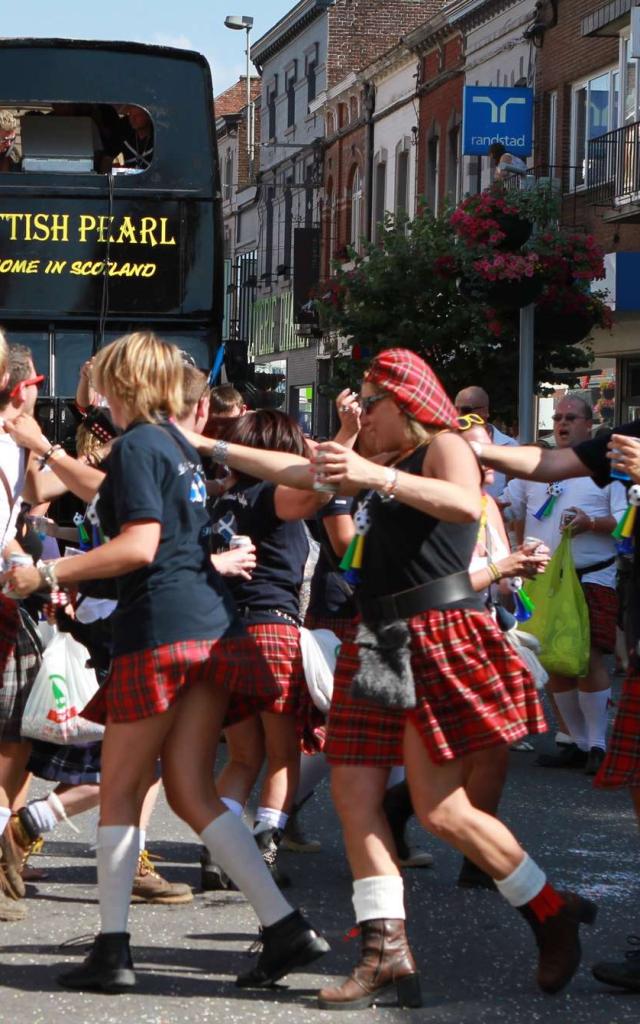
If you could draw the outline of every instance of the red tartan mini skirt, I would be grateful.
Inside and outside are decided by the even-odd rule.
[[[408,620],[411,634],[411,659],[418,705],[409,711],[384,708],[375,703],[353,698],[350,693],[351,681],[359,666],[358,647],[352,639],[343,642],[338,658],[325,749],[328,762],[335,764],[359,764],[384,767],[403,763],[403,735],[407,720],[415,726],[433,763],[444,763],[493,746],[512,743],[531,733],[545,732],[547,728],[533,681],[528,671],[487,613],[470,610],[428,610]]]
[[[604,653],[614,653],[616,640],[616,627],[618,618],[619,604],[617,592],[613,588],[591,583],[584,583],[582,585],[589,612],[591,645],[596,647]]]
[[[300,645],[300,635],[297,626],[284,623],[246,624],[247,631],[253,639],[261,654],[268,664],[278,685],[279,695],[263,703],[262,710],[271,713],[297,715],[307,690]]]
[[[603,788],[625,787],[640,788],[640,673],[637,669],[630,669],[624,681],[619,701],[606,756],[594,781],[594,785]]]
[[[169,709],[188,685],[207,682],[215,690],[226,690],[229,696],[226,724],[232,724],[272,703],[280,694],[280,688],[259,648],[249,635],[211,640],[186,640],[114,657],[105,683],[83,711],[83,716],[93,721],[132,722],[162,713]]]

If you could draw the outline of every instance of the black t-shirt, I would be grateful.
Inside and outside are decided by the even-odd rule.
[[[350,497],[335,496],[318,511],[315,522],[310,524],[310,530],[315,538],[320,544],[320,551],[314,574],[312,578],[308,614],[316,618],[329,618],[350,619],[354,617],[357,611],[354,599],[350,593],[351,589],[344,579],[342,572],[338,570],[339,559],[333,552],[323,524],[326,519],[342,515],[352,516],[354,499]]]
[[[400,592],[446,576],[468,570],[477,538],[478,524],[445,522],[411,507],[393,498],[386,498],[374,492],[368,500],[363,495],[356,509],[354,517],[357,526],[361,516],[371,523],[365,537],[361,581],[357,592],[366,598],[373,598]],[[421,446],[396,466],[401,471],[421,475],[426,448]],[[478,594],[450,606],[484,610],[482,595]]]
[[[283,622],[281,618],[274,614],[275,608],[298,621],[300,612],[300,592],[309,546],[303,523],[299,521],[286,522],[280,519],[275,512],[275,485],[264,482],[242,481],[235,484],[214,502],[212,508],[212,546],[214,551],[228,550],[230,538],[236,535],[245,535],[251,538],[257,548],[257,564],[250,581],[234,576],[227,580],[234,599],[244,618],[253,623]]]
[[[612,482],[610,461],[607,457],[609,441],[613,433],[640,438],[640,419],[618,427],[596,438],[581,443],[574,448],[576,454],[588,469],[597,486],[604,487]],[[629,639],[635,648],[640,640],[640,516],[636,516],[634,531],[633,569],[629,599],[628,620]]]
[[[115,656],[188,639],[215,639],[241,632],[232,601],[222,579],[212,567],[209,557],[209,527],[204,486],[198,455],[174,426],[144,423],[131,426],[115,444],[104,465],[107,475],[100,489],[97,509],[105,535],[115,538],[125,524],[148,519],[161,524],[160,542],[153,563],[118,577],[118,608],[113,617]]]

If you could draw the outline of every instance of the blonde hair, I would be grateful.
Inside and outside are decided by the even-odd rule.
[[[156,422],[163,418],[179,416],[183,406],[183,385],[184,369],[182,359],[178,348],[162,340],[150,331],[139,331],[122,337],[97,352],[92,367],[92,376],[96,389],[108,398],[112,396],[121,402],[133,420]]]

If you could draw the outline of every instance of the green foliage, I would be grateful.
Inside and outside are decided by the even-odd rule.
[[[496,412],[511,419],[517,404],[518,348],[518,313],[492,310],[482,296],[462,297],[458,287],[459,274],[473,256],[492,252],[488,247],[473,251],[456,236],[451,224],[451,210],[436,218],[425,206],[412,221],[387,216],[381,238],[376,244],[362,243],[361,253],[349,249],[350,270],[337,265],[335,276],[319,288],[316,304],[322,327],[352,341],[352,356],[337,360],[331,389],[335,394],[344,386],[357,386],[366,365],[377,351],[390,346],[410,348],[428,360],[451,395],[469,384],[480,384],[489,391]],[[591,359],[585,347],[536,339],[535,379],[550,380],[550,367],[570,371],[586,367]],[[538,197],[538,205],[548,213],[552,202],[548,195]],[[532,197],[527,201],[533,210],[536,200]]]

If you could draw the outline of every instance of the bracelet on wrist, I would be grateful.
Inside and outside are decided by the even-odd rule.
[[[398,479],[398,470],[392,467],[385,467],[385,480],[381,487],[378,489],[378,493],[386,497],[394,497]]]
[[[589,527],[590,531],[595,532],[595,518],[592,514],[588,516],[589,522]]]
[[[38,457],[39,469],[42,470],[52,459],[54,459],[60,456],[55,453],[60,453],[64,454],[64,450],[61,444],[54,444],[48,448],[48,449],[43,455]]]
[[[488,570],[492,580],[492,582],[499,582],[502,578],[502,573],[500,569],[495,562],[489,561],[487,565]]]
[[[35,565],[39,572],[43,585],[52,593],[59,591],[59,585],[55,566],[55,562],[46,562],[40,561]]]
[[[222,465],[227,462],[229,445],[228,442],[221,440],[217,440],[212,447],[209,456],[214,462]]]

